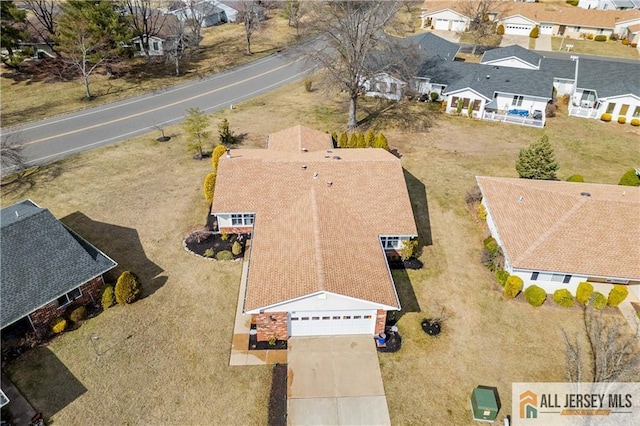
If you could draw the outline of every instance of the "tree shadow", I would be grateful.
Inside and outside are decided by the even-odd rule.
[[[141,282],[143,290],[143,297],[148,297],[165,284],[168,278],[163,275],[159,276],[164,270],[147,257],[136,229],[95,221],[80,212],[75,212],[59,220],[93,244],[118,263],[117,267],[105,274],[105,282],[115,283],[118,277],[123,271],[128,270],[135,274]]]
[[[396,288],[401,307],[401,310],[396,313],[394,319],[395,321],[399,320],[402,315],[409,312],[420,312],[421,310],[420,306],[414,291],[413,286],[405,268],[392,269],[392,275]]]
[[[32,349],[8,369],[10,377],[18,390],[22,393],[38,412],[42,412],[47,423],[50,418],[87,392],[87,388],[83,385],[48,347],[37,347]],[[19,423],[14,416],[14,424],[27,424],[30,419],[23,419],[25,423]],[[13,407],[10,402],[9,409],[19,409],[18,405]],[[3,389],[6,387],[3,379]],[[24,407],[20,411],[24,412]]]
[[[39,165],[31,167],[25,170],[19,171],[6,176],[2,176],[2,180],[0,184],[3,195],[13,194],[22,199],[33,187],[39,184],[50,182],[62,175],[66,168],[67,160],[62,160],[46,165]]]
[[[403,169],[404,175],[408,190],[414,217],[418,232],[419,244],[420,244],[419,249],[433,244],[431,226],[429,216],[429,211],[425,185],[417,178],[407,170]]]

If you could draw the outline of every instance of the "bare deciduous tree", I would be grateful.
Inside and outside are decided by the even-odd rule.
[[[60,10],[55,0],[24,0],[24,3],[27,9],[33,14],[35,19],[39,25],[35,24],[35,22],[31,20],[26,20],[29,25],[40,37],[47,45],[56,56],[58,56],[54,40],[57,33],[57,21]]]
[[[328,77],[326,82],[345,91],[349,97],[349,108],[347,126],[352,129],[356,127],[357,100],[368,78],[381,71],[380,66],[391,67],[388,57],[380,61],[375,60],[376,52],[384,52],[390,56],[392,52],[390,37],[385,34],[384,30],[391,22],[402,5],[401,1],[333,1],[329,2],[310,2],[308,32],[318,36],[319,41],[305,47],[307,57],[318,69],[322,69]]]
[[[0,164],[3,174],[6,172],[17,172],[26,169],[28,166],[26,158],[23,152],[23,145],[18,140],[14,133],[7,136],[3,135],[0,140]]]
[[[286,0],[284,6],[284,12],[285,16],[288,20],[288,25],[296,29],[296,36],[300,36],[300,23],[302,18],[306,12],[306,5],[304,0]]]
[[[188,57],[189,52],[190,38],[187,34],[185,26],[185,22],[179,19],[175,19],[168,26],[169,39],[165,46],[164,51],[166,61],[174,65],[176,77],[180,75],[180,68],[184,59]]]
[[[125,0],[124,5],[126,12],[130,15],[130,19],[133,30],[132,37],[139,37],[142,51],[147,59],[150,57],[149,51],[150,41],[151,38],[160,34],[166,21],[166,17],[158,8],[161,3],[151,0]]]
[[[624,320],[617,317],[605,318],[604,314],[587,306],[584,310],[584,322],[586,334],[586,350],[584,350],[579,338],[570,339],[566,332],[562,329],[563,339],[567,350],[566,359],[566,378],[572,382],[612,382],[624,378],[629,374],[638,372],[640,368],[640,350],[639,346],[640,328],[637,324],[635,332],[629,331]]]
[[[262,16],[264,12],[263,7],[259,4],[259,0],[243,0],[240,4],[239,14],[242,16],[242,20],[244,24],[247,47],[246,53],[249,55],[253,54],[251,50],[251,38],[254,32],[259,30],[261,26]]]
[[[478,45],[486,44],[491,36],[496,34],[495,22],[509,9],[509,4],[502,0],[466,0],[460,3],[460,9],[462,13],[470,18],[470,34],[472,35],[474,42],[472,53],[474,56]]]

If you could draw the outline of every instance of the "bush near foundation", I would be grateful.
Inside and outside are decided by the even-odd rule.
[[[590,299],[593,293],[593,284],[586,282],[580,282],[577,288],[576,295],[576,301],[582,305],[586,305]]]
[[[603,308],[607,305],[607,297],[605,297],[602,293],[595,291],[592,295],[591,299],[593,307],[597,310],[601,310]]]
[[[54,320],[51,326],[51,329],[53,333],[58,334],[64,331],[67,327],[67,320],[63,318],[56,318],[58,319]]]
[[[121,305],[126,304],[130,304],[136,301],[139,297],[141,293],[141,286],[136,276],[129,271],[124,271],[118,278],[115,288],[115,294],[116,302]]]
[[[72,322],[77,323],[81,322],[87,318],[87,311],[86,307],[82,306],[76,308],[69,314],[69,318]]]
[[[621,285],[614,285],[610,292],[608,296],[607,305],[611,307],[616,307],[620,305],[624,301],[628,295],[628,287]]]
[[[522,289],[523,285],[523,281],[520,277],[516,276],[509,276],[505,282],[504,291],[505,296],[512,299],[518,295]]]
[[[601,120],[605,122],[610,122],[612,119],[612,114],[608,113],[603,113],[601,117]]]
[[[583,176],[579,174],[576,174],[572,175],[568,178],[567,177],[567,182],[585,182]]]
[[[108,285],[104,288],[101,299],[101,303],[103,310],[105,310],[111,307],[116,303],[115,300],[114,288],[113,285]]]
[[[574,297],[568,289],[559,289],[554,292],[553,297],[554,302],[558,305],[564,307],[574,307]]]
[[[219,261],[233,260],[233,255],[231,251],[226,250],[222,250],[224,251],[221,251],[216,254],[216,259]]]
[[[504,287],[509,276],[510,276],[508,272],[504,270],[500,269],[495,272],[496,279],[501,286]]]
[[[537,307],[541,306],[545,301],[547,296],[545,290],[538,286],[534,285],[527,287],[524,292],[524,295],[526,299],[532,306]]]

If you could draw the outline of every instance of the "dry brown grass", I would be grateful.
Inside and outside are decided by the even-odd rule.
[[[295,30],[287,26],[287,21],[274,12],[269,20],[264,21],[261,30],[252,37],[252,55],[246,55],[246,39],[243,25],[230,23],[202,29],[203,39],[198,50],[180,77],[173,76],[174,68],[160,59],[154,58],[155,63],[146,66],[143,58],[137,58],[137,71],[120,78],[109,79],[104,71],[100,70],[90,78],[91,90],[95,98],[91,101],[84,100],[84,89],[80,80],[65,82],[58,81],[54,83],[40,79],[28,78],[17,81],[10,77],[10,71],[3,66],[0,78],[0,112],[2,116],[2,126],[9,126],[81,109],[146,93],[234,67],[270,54],[295,41]]]
[[[640,59],[640,54],[637,49],[632,47],[623,45],[621,41],[614,41],[608,40],[604,42],[597,42],[593,40],[577,39],[571,39],[567,38],[562,43],[562,37],[552,37],[552,47],[554,51],[559,50],[561,43],[565,51],[567,43],[573,45],[570,53],[579,54],[585,54],[616,57],[634,59]]]
[[[228,367],[230,343],[241,265],[213,263],[187,254],[180,245],[185,233],[205,220],[206,208],[200,184],[211,165],[189,159],[178,126],[166,131],[175,137],[168,143],[153,143],[152,135],[83,154],[35,174],[32,186],[2,188],[3,206],[29,196],[61,218],[77,211],[95,221],[135,230],[145,255],[131,252],[108,233],[98,233],[89,226],[81,230],[85,236],[119,261],[121,268],[145,268],[145,256],[162,270],[145,285],[154,292],[131,306],[113,308],[19,360],[8,372],[38,409],[58,424],[115,424],[138,423],[165,424],[266,424],[270,367]],[[428,217],[434,242],[423,250],[424,269],[396,275],[404,297],[413,293],[421,311],[407,313],[398,321],[405,347],[396,354],[381,354],[380,361],[392,424],[471,424],[468,401],[473,388],[479,384],[497,386],[503,404],[500,418],[510,412],[512,381],[563,381],[564,358],[559,325],[571,332],[580,331],[580,310],[565,310],[548,303],[536,310],[520,300],[506,301],[478,259],[484,230],[463,204],[464,192],[474,184],[474,175],[516,176],[514,165],[518,150],[540,137],[544,130],[437,115],[428,104],[412,103],[390,108],[388,103],[364,99],[361,113],[381,111],[371,124],[381,128],[402,157],[404,168],[418,180],[408,180],[413,195],[427,194],[428,211],[422,205],[417,213],[421,224]],[[550,120],[546,129],[561,165],[560,178],[581,172],[589,182],[615,183],[626,170],[639,163],[638,130],[629,126],[561,116]],[[341,130],[346,120],[346,99],[320,90],[306,93],[300,81],[228,110],[217,112],[215,118],[227,117],[235,133],[244,133],[244,146],[262,147],[267,133],[300,123],[322,130]],[[420,329],[420,319],[438,312],[442,306],[451,314],[440,337],[429,338]],[[89,337],[99,335],[96,355]]]

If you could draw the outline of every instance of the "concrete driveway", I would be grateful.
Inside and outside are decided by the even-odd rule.
[[[500,45],[502,47],[513,45],[519,45],[527,50],[529,47],[529,37],[520,35],[503,35]]]
[[[288,386],[287,415],[289,425],[391,425],[374,341],[371,336],[337,336],[335,337],[293,337],[288,342]]]

